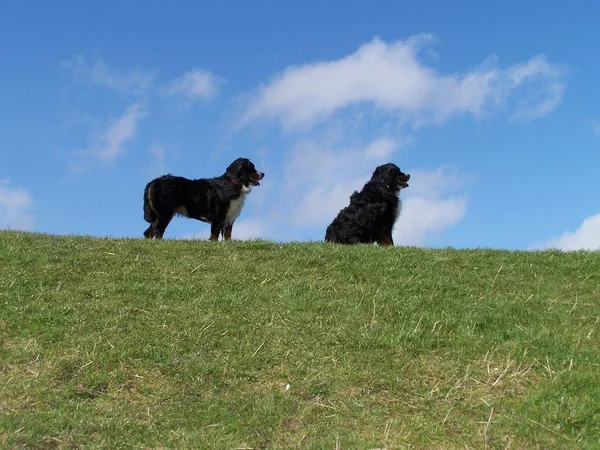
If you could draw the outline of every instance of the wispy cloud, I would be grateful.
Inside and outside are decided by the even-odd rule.
[[[361,146],[347,146],[317,139],[307,139],[296,144],[289,152],[285,163],[284,202],[287,208],[294,204],[291,216],[296,225],[305,226],[318,226],[323,227],[344,204],[352,192],[367,181],[376,165],[381,161],[387,161],[401,145],[400,140],[389,136],[382,136]]]
[[[566,251],[583,250],[600,250],[600,213],[586,218],[582,223],[578,229],[573,232],[569,231],[564,232],[560,237],[553,238],[543,242],[532,245],[532,249],[557,249]]]
[[[274,174],[265,181],[263,185],[275,184],[281,187],[269,195],[269,201],[262,204],[255,204],[271,228],[263,230],[261,237],[286,240],[308,235],[317,236],[318,241],[323,238],[327,226],[342,208],[348,204],[350,195],[356,190],[360,190],[377,165],[390,161],[399,161],[398,151],[403,148],[405,140],[399,137],[381,136],[361,145],[347,146],[325,140],[307,139],[296,144],[286,154],[281,179]],[[394,236],[396,243],[406,245],[425,245],[428,236],[443,232],[458,223],[467,211],[467,199],[463,189],[465,178],[456,171],[444,167],[433,171],[411,169],[399,163],[401,169],[411,173],[411,186],[402,192],[403,211],[396,225]]]
[[[384,160],[388,158],[395,152],[399,149],[402,143],[397,139],[385,136],[378,138],[369,144],[364,151],[364,156],[369,159],[378,160]]]
[[[241,220],[234,225],[234,231],[232,234],[232,239],[242,240],[257,239],[264,238],[269,235],[272,230],[269,221],[258,218],[249,218]]]
[[[127,108],[123,114],[109,124],[105,131],[94,137],[92,145],[83,151],[97,161],[106,166],[110,165],[125,151],[125,144],[133,138],[137,132],[139,123],[147,114],[140,104],[134,104]]]
[[[466,177],[451,169],[443,167],[433,171],[415,170],[411,172],[411,186],[402,192],[403,201],[401,214],[394,231],[394,239],[397,244],[423,246],[429,236],[438,234],[455,225],[464,217],[468,203],[463,187],[466,181]]]
[[[512,120],[521,121],[530,121],[545,116],[561,102],[565,88],[562,78],[564,74],[564,69],[558,66],[550,64],[544,56],[536,56],[526,63],[514,65],[505,71],[508,84],[506,91],[516,90],[523,86],[527,86],[528,92],[524,95],[520,96],[516,103],[515,110],[511,117]]]
[[[164,94],[168,96],[175,96],[179,95],[183,96],[189,100],[208,100],[216,96],[218,84],[220,79],[213,74],[212,72],[195,68],[186,73],[181,77],[174,79],[165,86],[163,90]]]
[[[352,105],[365,104],[395,115],[401,120],[416,126],[426,123],[440,123],[457,114],[467,113],[479,118],[495,107],[506,105],[515,94],[517,104],[512,107],[513,120],[530,120],[547,114],[560,102],[564,88],[562,80],[563,71],[559,67],[548,62],[544,56],[537,56],[526,62],[503,69],[496,67],[495,58],[488,59],[479,68],[459,74],[441,74],[423,62],[421,56],[434,39],[431,35],[417,35],[406,40],[388,43],[377,38],[361,46],[356,52],[337,60],[289,67],[255,92],[244,111],[242,121],[246,123],[261,118],[276,118],[286,128],[309,127]]]
[[[280,124],[284,132],[276,138],[290,143],[279,154],[285,165],[281,180],[267,180],[282,186],[268,204],[278,205],[264,215],[273,223],[272,233],[284,232],[299,235],[324,234],[325,227],[347,203],[352,192],[361,188],[377,165],[390,161],[395,162],[404,170],[412,172],[410,187],[402,192],[403,210],[394,232],[395,242],[406,245],[425,245],[429,237],[456,225],[467,213],[468,203],[464,179],[458,172],[447,168],[420,170],[403,166],[400,152],[422,125],[443,123],[456,116],[467,115],[481,119],[500,112],[513,122],[527,122],[547,115],[561,103],[565,87],[565,70],[541,55],[507,67],[499,66],[497,57],[492,55],[479,65],[463,72],[443,73],[436,66],[438,61],[431,45],[437,40],[431,34],[421,34],[402,41],[387,42],[377,38],[359,47],[355,52],[337,59],[288,67],[248,95],[243,104],[239,123],[249,126],[265,120]],[[280,128],[270,128],[269,133],[278,133]]]
[[[151,161],[152,173],[157,176],[163,174],[165,171],[166,166],[165,162],[166,158],[166,151],[165,147],[158,145],[154,145],[150,147],[149,153]]]
[[[374,158],[369,150],[386,142],[393,142],[395,148],[401,148],[397,140],[388,137],[376,139],[356,148],[331,148],[320,142],[305,142],[298,145],[290,153],[280,177],[275,173],[270,173],[259,187],[252,190],[243,213],[245,218],[235,223],[233,239],[249,239],[260,238],[286,241],[303,239],[308,236],[319,241],[323,239],[326,227],[343,207],[348,204],[350,195],[356,190],[360,190],[378,164],[387,161]],[[403,208],[394,230],[395,244],[421,246],[426,245],[428,237],[440,234],[459,223],[466,213],[468,204],[467,195],[464,188],[468,178],[453,169],[444,166],[434,170],[414,170],[402,168],[411,173],[411,186],[401,192]],[[198,233],[181,235],[179,239],[208,239],[209,228],[202,224]],[[277,190],[268,188],[277,185]],[[249,207],[253,210],[251,215],[248,211]]]
[[[35,216],[32,212],[33,206],[33,199],[30,193],[24,188],[17,186],[11,186],[10,180],[0,180],[0,229],[12,229],[29,230],[33,228],[35,220]]]
[[[144,93],[149,89],[153,82],[156,75],[156,70],[129,69],[125,70],[111,69],[102,59],[96,58],[91,62],[88,62],[83,55],[76,55],[61,64],[64,67],[71,69],[75,81],[80,82],[86,82],[135,95],[139,95]]]

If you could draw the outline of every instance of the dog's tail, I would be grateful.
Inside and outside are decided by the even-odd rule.
[[[144,199],[143,204],[144,216],[144,220],[149,223],[155,222],[160,216],[155,209],[153,205],[152,193],[153,187],[153,182],[148,183],[144,191]]]

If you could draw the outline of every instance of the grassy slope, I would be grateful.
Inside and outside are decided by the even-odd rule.
[[[455,448],[594,447],[600,443],[600,253],[469,251],[256,242],[226,242],[115,240],[0,232],[0,446],[13,447],[123,446],[221,448],[365,448],[388,447]]]

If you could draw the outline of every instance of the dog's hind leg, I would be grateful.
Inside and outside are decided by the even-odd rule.
[[[161,220],[161,216],[156,209],[154,205],[152,193],[153,191],[153,181],[146,186],[144,193],[143,207],[144,215],[144,220],[151,224],[143,233],[144,237],[148,239],[159,238],[159,227]]]
[[[159,219],[157,224],[155,228],[156,232],[155,233],[155,238],[158,239],[162,239],[166,229],[170,222],[173,216],[171,216],[167,219]]]
[[[166,229],[170,222],[174,214],[160,216],[156,214],[153,221],[143,234],[145,238],[152,239],[162,239]],[[164,219],[161,217],[167,217]]]

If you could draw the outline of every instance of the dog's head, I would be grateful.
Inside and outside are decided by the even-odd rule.
[[[392,163],[386,163],[388,164],[381,165],[376,168],[370,181],[385,184],[391,191],[397,192],[409,186],[408,183],[410,175],[402,172],[399,167]]]
[[[248,158],[238,158],[230,164],[226,171],[226,173],[229,177],[242,184],[246,187],[250,186],[256,186],[260,185],[259,180],[263,180],[264,173],[257,171],[253,163]]]

